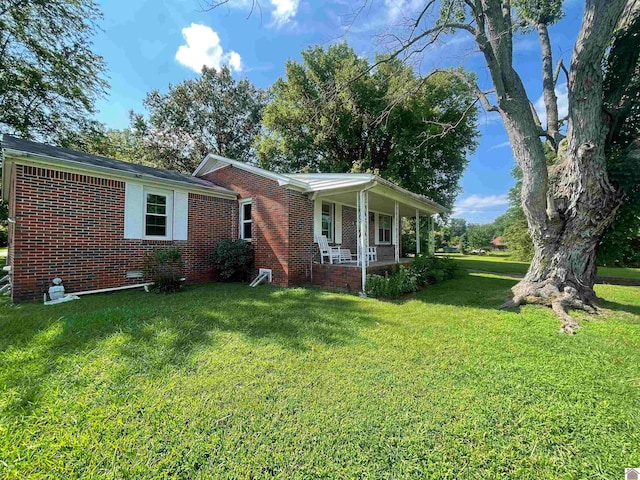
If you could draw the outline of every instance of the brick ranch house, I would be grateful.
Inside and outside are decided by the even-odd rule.
[[[215,272],[207,258],[219,240],[240,238],[253,243],[255,269],[271,269],[273,283],[283,286],[312,285],[356,291],[362,291],[366,274],[388,272],[404,261],[401,249],[401,221],[403,217],[431,217],[445,209],[434,202],[372,174],[279,174],[210,153],[191,176],[46,145],[4,135],[2,139],[2,197],[9,207],[9,245],[7,262],[11,269],[13,302],[41,298],[55,277],[61,277],[68,293],[141,285],[144,280],[142,271],[145,255],[158,246],[176,245],[182,248],[187,282],[215,281]],[[325,234],[330,244],[350,249],[358,259],[358,264],[321,264],[318,245],[313,240]],[[377,261],[369,261],[365,246],[376,246]],[[432,239],[432,220],[426,233]]]

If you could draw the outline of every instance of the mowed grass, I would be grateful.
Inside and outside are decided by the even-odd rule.
[[[528,305],[516,313],[495,310],[516,280],[490,275],[473,275],[429,287],[405,302],[388,302],[314,290],[214,284],[194,287],[168,297],[136,291],[88,297],[68,304],[4,306],[0,313],[0,478],[521,478],[621,478],[624,467],[640,465],[640,289],[632,287],[597,286],[613,312],[588,322],[576,337],[558,334],[559,322],[544,308]]]
[[[438,256],[445,256],[453,258],[459,264],[464,268],[501,274],[514,274],[523,275],[528,271],[529,263],[510,260],[508,254],[500,253],[491,253],[483,256],[477,255],[447,254],[438,254]],[[598,267],[598,276],[603,277],[630,279],[640,279],[640,269],[634,268],[626,268]]]

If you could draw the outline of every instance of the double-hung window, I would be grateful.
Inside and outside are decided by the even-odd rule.
[[[249,241],[252,239],[252,199],[244,199],[239,202],[240,218],[239,224],[240,238]]]
[[[378,223],[378,244],[391,244],[392,228],[392,216],[387,215],[379,214]]]
[[[322,202],[322,209],[321,234],[327,238],[328,242],[332,243],[334,242],[335,220],[335,205],[331,203]]]
[[[178,190],[162,189],[133,182],[126,182],[125,189],[124,222],[124,239],[140,239],[169,241],[178,240],[187,240],[188,236],[189,216],[189,192]]]
[[[167,239],[171,237],[171,219],[172,199],[168,192],[154,191],[145,190],[145,212],[144,231],[145,237],[163,239]]]

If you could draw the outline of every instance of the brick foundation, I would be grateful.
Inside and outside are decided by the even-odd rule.
[[[361,291],[361,268],[353,265],[335,264],[328,264],[313,264],[313,278],[311,282],[312,285],[351,292],[357,292]],[[367,275],[385,275],[385,273],[392,273],[398,269],[399,264],[388,264],[386,265],[372,265],[367,268]],[[401,264],[408,264],[411,260],[405,259],[401,259]]]

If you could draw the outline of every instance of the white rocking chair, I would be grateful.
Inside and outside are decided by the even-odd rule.
[[[336,259],[336,263],[340,263],[341,259],[341,251],[340,247],[333,247],[329,246],[328,241],[326,236],[322,235],[318,235],[316,238],[317,243],[320,251],[321,263],[324,264],[324,260],[326,256],[332,265]]]

